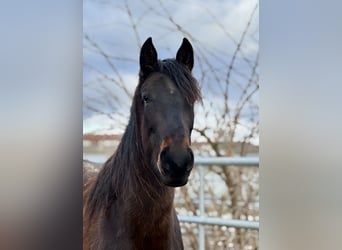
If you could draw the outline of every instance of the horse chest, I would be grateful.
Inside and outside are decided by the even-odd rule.
[[[113,208],[110,218],[107,218],[104,228],[106,232],[112,232],[111,234],[107,234],[103,243],[108,246],[114,247],[115,248],[105,247],[101,249],[138,249],[173,250],[184,249],[181,243],[181,237],[178,224],[176,224],[177,230],[175,230],[175,214],[172,207],[166,210],[155,205],[144,204],[143,206],[139,205],[132,206],[132,203],[129,209],[125,209],[121,206],[114,206],[117,208],[122,207],[118,210]],[[133,206],[135,209],[131,210]]]

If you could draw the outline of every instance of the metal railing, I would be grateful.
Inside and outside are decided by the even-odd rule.
[[[195,163],[199,168],[200,183],[199,198],[199,216],[191,216],[179,215],[178,217],[180,222],[184,222],[193,223],[199,224],[199,250],[205,250],[205,238],[204,225],[214,225],[234,227],[241,228],[254,229],[259,230],[259,222],[243,220],[225,219],[217,217],[205,217],[204,202],[204,167],[213,165],[225,167],[232,166],[236,166],[259,167],[259,157],[211,157],[203,158],[197,157],[195,159]]]

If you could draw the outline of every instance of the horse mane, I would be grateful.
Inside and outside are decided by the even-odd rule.
[[[131,110],[131,114],[130,119],[120,143],[116,151],[104,164],[93,184],[90,188],[86,202],[90,219],[92,218],[94,214],[104,209],[109,209],[120,193],[124,190],[131,187],[130,186],[129,178],[137,174],[133,172],[138,170],[134,168],[139,164],[144,165],[141,158],[139,162],[138,156],[142,156],[142,147],[141,142],[139,139],[139,132],[138,123],[136,115],[134,101]]]
[[[140,90],[146,78],[140,71],[139,76],[139,82],[134,95],[131,110],[130,118],[127,126],[120,143],[115,153],[108,159],[92,184],[85,200],[88,211],[87,211],[90,221],[94,214],[101,211],[109,209],[119,194],[127,190],[134,189],[135,186],[143,186],[148,192],[151,197],[158,195],[162,195],[161,190],[157,190],[151,186],[150,182],[143,178],[139,178],[142,174],[147,175],[152,179],[154,174],[144,156],[140,132],[140,113],[142,103],[140,99]],[[202,101],[201,93],[197,82],[189,70],[174,59],[166,59],[158,62],[158,69],[154,72],[159,72],[168,76],[173,81],[180,92],[186,99],[188,103],[192,105],[196,101]],[[154,182],[159,182],[157,177]],[[133,176],[137,177],[132,181]]]

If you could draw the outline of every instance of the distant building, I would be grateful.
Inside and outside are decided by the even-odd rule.
[[[105,135],[89,134],[84,134],[83,137],[83,148],[86,149],[96,149],[96,151],[99,151],[109,149],[115,150],[119,144],[122,137],[122,134]]]

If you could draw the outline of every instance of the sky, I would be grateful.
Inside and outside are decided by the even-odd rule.
[[[195,64],[193,73],[199,82],[205,102],[196,108],[199,114],[195,121],[195,126],[215,125],[215,118],[222,112],[223,96],[227,79],[228,68],[233,59],[232,70],[229,76],[229,103],[233,110],[239,102],[242,95],[248,95],[253,89],[252,87],[258,83],[258,68],[256,63],[258,54],[259,13],[256,0],[212,1],[156,1],[152,0],[136,1],[107,1],[85,0],[83,6],[83,30],[84,34],[83,43],[84,68],[83,73],[84,84],[83,133],[95,132],[100,133],[119,133],[123,131],[128,118],[130,103],[130,96],[133,92],[138,80],[138,63],[140,47],[145,40],[151,36],[158,53],[160,59],[175,57],[183,37],[187,37],[193,45],[195,56]],[[255,112],[253,121],[249,118],[244,121],[245,125],[258,121],[258,108],[246,108],[244,116],[252,117],[251,113]],[[258,91],[250,100],[258,107]],[[127,94],[117,85],[122,84],[127,90]],[[240,48],[234,57],[237,45],[241,40]],[[205,112],[210,114],[206,117],[200,116]],[[244,93],[244,87],[250,83],[249,87]],[[245,129],[238,130],[243,134]],[[254,141],[258,143],[257,136]]]

